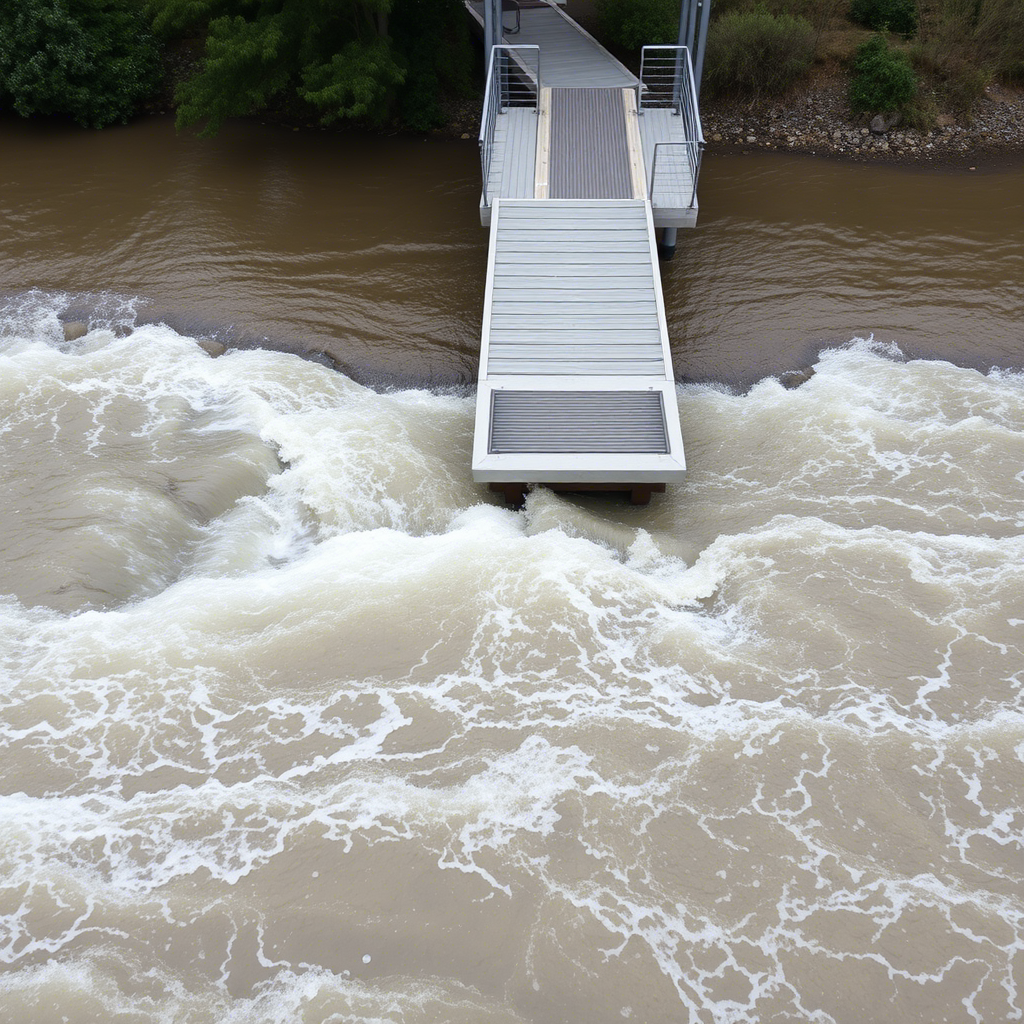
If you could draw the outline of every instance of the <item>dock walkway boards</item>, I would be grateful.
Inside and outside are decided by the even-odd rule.
[[[637,502],[686,474],[654,227],[694,226],[701,140],[695,97],[689,107],[665,83],[665,67],[673,77],[690,68],[687,51],[672,47],[651,62],[644,86],[575,22],[553,6],[520,10],[518,32],[510,33],[506,12],[504,44],[493,49],[480,139],[484,179],[479,216],[490,232],[472,468],[473,478],[504,491],[510,501],[521,500],[525,485],[544,484],[563,490],[627,490]],[[482,4],[467,0],[467,8],[482,27]]]
[[[473,461],[474,479],[493,482],[606,483],[664,482],[683,478],[685,467],[650,204],[642,200],[498,200],[492,217]]]
[[[638,79],[573,20],[555,7],[522,9],[519,17],[520,29],[517,33],[508,32],[508,14],[504,22],[503,42],[509,45],[536,45],[541,48],[542,58],[541,75],[545,85],[554,88],[583,88],[587,87],[634,88]],[[482,3],[470,1],[466,6],[482,28],[484,19]]]

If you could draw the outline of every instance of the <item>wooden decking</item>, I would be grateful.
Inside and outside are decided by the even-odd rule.
[[[493,244],[489,266],[481,362],[487,379],[499,376],[645,376],[669,380],[670,360],[658,268],[646,203],[634,200],[502,200],[492,226]]]
[[[680,117],[671,110],[658,108],[647,108],[638,115],[638,121],[645,165],[646,191],[652,202],[656,227],[695,227],[698,212],[693,171],[684,126]]]

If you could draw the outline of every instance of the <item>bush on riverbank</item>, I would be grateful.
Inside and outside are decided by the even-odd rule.
[[[1020,0],[982,0],[979,8],[975,39],[981,58],[988,63],[994,73],[1008,82],[1024,84],[1024,2]]]
[[[68,116],[85,127],[97,127],[128,120],[141,100],[155,92],[161,73],[158,49],[140,9],[126,0],[21,0],[0,18],[0,102],[25,118],[34,114]]]
[[[205,56],[199,71],[177,87],[178,126],[202,125],[201,134],[214,135],[225,119],[280,106],[327,124],[343,119],[379,125],[395,119],[420,130],[440,121],[440,94],[467,90],[472,59],[465,9],[459,0],[338,0],[326,4],[318,0],[263,0],[259,5],[232,5],[233,13],[225,13],[224,0],[149,0],[156,29],[171,38],[197,33],[205,36]]]
[[[917,79],[908,57],[900,51],[890,48],[884,36],[877,35],[859,47],[854,63],[849,95],[851,108],[857,112],[890,113],[905,110],[917,94]]]
[[[784,94],[810,67],[814,59],[815,33],[808,20],[786,14],[774,15],[762,8],[746,11],[733,11],[716,20],[710,27],[704,73],[704,83],[712,94],[738,93],[759,98]]]
[[[915,0],[852,0],[849,11],[850,20],[876,31],[889,31],[908,38],[914,35],[918,25],[918,12]]]
[[[614,45],[630,53],[635,52],[645,45],[674,44],[678,38],[679,3],[675,0],[597,0],[597,8],[601,34]]]

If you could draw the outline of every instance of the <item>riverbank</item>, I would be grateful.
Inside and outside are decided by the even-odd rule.
[[[849,77],[844,67],[834,64],[818,67],[788,95],[768,102],[705,97],[701,105],[703,131],[709,149],[721,152],[771,150],[851,160],[898,164],[943,164],[968,167],[973,162],[1024,161],[1024,90],[991,84],[968,115],[940,110],[931,129],[921,129],[902,124],[898,118],[853,114],[847,100]],[[443,100],[442,105],[443,123],[429,135],[475,142],[479,135],[482,95]],[[168,52],[165,61],[165,83],[161,94],[146,109],[157,115],[173,111],[175,85],[195,72],[201,59],[199,42],[195,39]],[[253,119],[301,130],[350,133],[352,123],[342,122],[325,128],[310,119],[308,113],[287,106],[258,112]],[[592,32],[597,22],[587,7],[575,13]],[[388,135],[408,134],[397,126],[382,131]]]
[[[1024,90],[990,85],[969,117],[939,114],[934,129],[921,130],[903,125],[897,117],[888,119],[852,114],[846,98],[848,78],[838,71],[821,71],[785,98],[762,102],[710,99],[702,101],[702,125],[708,148],[721,151],[777,150],[852,160],[893,163],[952,164],[995,158],[1024,158]],[[444,137],[476,140],[479,130],[480,103],[476,100],[451,101],[445,108],[446,123],[433,134]]]
[[[846,75],[826,74],[816,77],[786,100],[756,104],[707,100],[702,109],[703,128],[708,144],[717,148],[782,150],[856,160],[898,163],[962,163],[966,160],[1013,156],[1024,158],[1024,92],[993,85],[988,87],[968,118],[939,113],[934,128],[923,130],[903,125],[898,117],[883,118],[852,114],[846,99]]]

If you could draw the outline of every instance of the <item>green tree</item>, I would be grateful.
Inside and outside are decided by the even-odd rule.
[[[340,119],[359,119],[379,123],[401,110],[410,124],[424,128],[438,118],[436,94],[444,88],[465,84],[456,68],[469,65],[464,11],[457,0],[433,0],[428,4],[414,0],[150,0],[156,30],[166,34],[205,33],[205,58],[198,74],[178,87],[178,126],[203,123],[201,134],[213,135],[227,117],[248,114],[276,102],[298,99],[309,105],[324,124]]]
[[[84,126],[97,127],[129,119],[139,102],[155,90],[161,74],[159,52],[140,9],[126,0],[17,0],[0,18],[0,101],[24,117],[34,114],[69,116]]]

